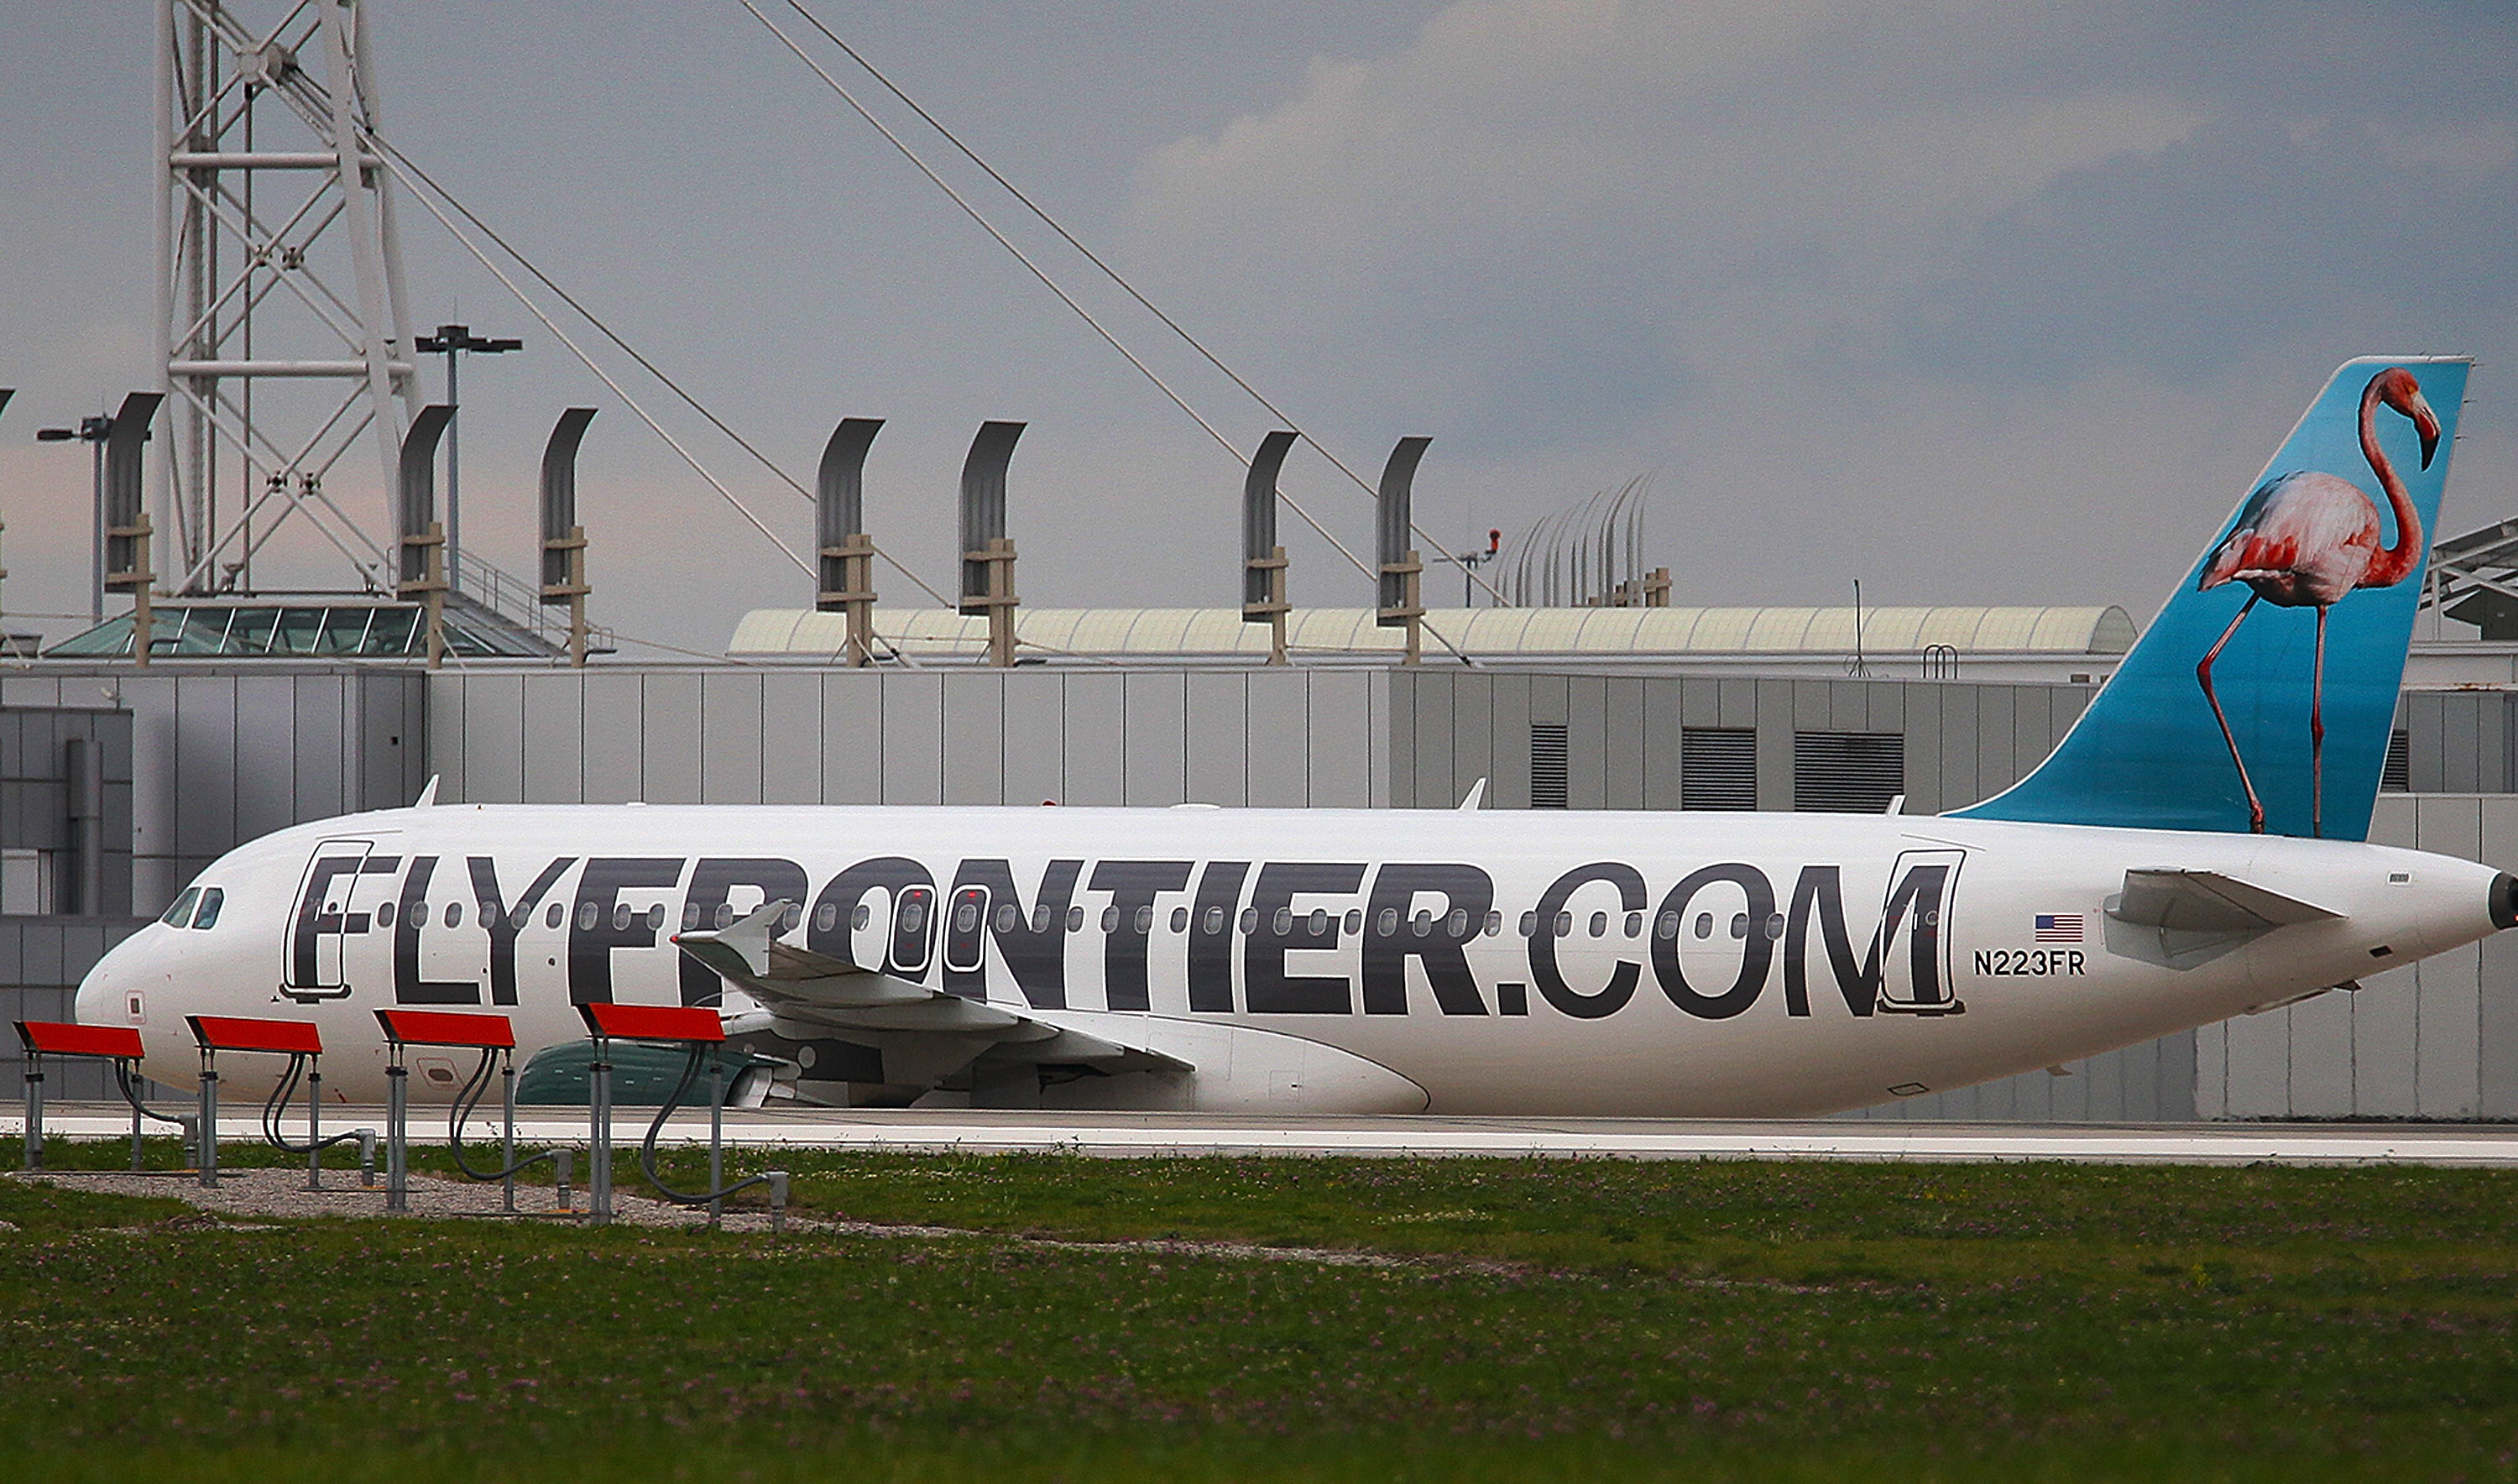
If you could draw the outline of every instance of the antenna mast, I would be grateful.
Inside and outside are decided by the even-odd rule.
[[[163,387],[175,415],[157,485],[167,590],[185,594],[254,590],[254,555],[294,517],[303,517],[353,566],[361,589],[391,591],[393,574],[384,547],[326,491],[326,475],[362,441],[370,442],[381,477],[379,509],[394,497],[402,439],[419,405],[390,175],[365,142],[379,122],[364,0],[311,0],[272,8],[272,29],[255,30],[224,0],[159,0],[157,38],[157,317],[164,337]]]

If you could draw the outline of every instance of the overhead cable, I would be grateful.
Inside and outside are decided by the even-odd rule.
[[[1179,410],[1198,424],[1230,456],[1246,467],[1251,459],[1232,440],[1193,407],[1142,359],[1131,350],[1079,301],[1074,297],[936,171],[905,141],[889,126],[751,0],[736,1],[784,45],[921,173],[1040,283],[1081,319],[1102,339],[1119,354]],[[1299,502],[1280,490],[1279,497],[1299,518],[1368,579],[1378,579],[1377,569],[1368,564],[1335,536]],[[1424,629],[1464,664],[1471,663],[1466,655],[1428,624]],[[803,13],[825,35],[832,34],[807,13]],[[968,154],[969,151],[956,140],[955,145]],[[1320,446],[1316,440],[1310,440],[1316,448]],[[1355,477],[1352,470],[1346,470],[1351,478]]]
[[[923,157],[751,0],[736,0],[970,218],[1188,416],[1194,420],[1230,455],[1246,466],[1250,459],[1228,436],[1202,415],[1099,320],[926,161]],[[1290,497],[1282,497],[1298,515],[1365,576],[1377,574]]]
[[[771,530],[734,492],[718,479],[586,352],[438,207],[433,197],[413,185],[412,194],[467,251],[508,289],[510,294],[650,428],[673,450],[676,455],[798,568],[812,577],[816,570]],[[397,151],[370,135],[392,171],[403,176],[405,162]],[[404,178],[410,184],[414,170]]]
[[[1224,361],[1022,191],[889,77],[884,71],[822,22],[799,0],[785,0],[789,7],[1021,205],[1211,366],[1284,425],[1313,446],[1342,473],[1368,495],[1377,495],[1377,490],[1290,415]],[[1507,602],[1501,592],[1411,520],[1410,528],[1443,558],[1459,566],[1500,602]]]

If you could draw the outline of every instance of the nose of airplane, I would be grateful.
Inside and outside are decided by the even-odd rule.
[[[2496,928],[2504,930],[2518,927],[2518,876],[2502,873],[2496,876],[2489,889],[2488,905],[2490,919]]]
[[[82,979],[73,996],[72,1018],[80,1024],[125,1025],[130,1019],[122,994],[134,981],[132,971],[135,961],[147,951],[139,941],[151,935],[148,927],[109,949]]]

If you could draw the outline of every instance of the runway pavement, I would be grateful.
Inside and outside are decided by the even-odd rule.
[[[1352,1117],[935,1110],[764,1109],[727,1112],[725,1139],[737,1146],[973,1153],[1058,1152],[1104,1157],[1239,1155],[1294,1156],[1690,1158],[1790,1158],[1953,1161],[2052,1160],[2115,1163],[2518,1166],[2518,1126],[2447,1123],[2209,1123],[2146,1125],[1406,1116]],[[87,1139],[127,1135],[129,1112],[114,1104],[55,1104],[45,1113],[48,1137]],[[584,1111],[538,1108],[520,1113],[518,1139],[533,1146],[586,1143],[589,1128]],[[447,1111],[439,1105],[413,1109],[410,1133],[414,1144],[446,1141]],[[324,1132],[384,1125],[383,1110],[344,1107],[325,1110]],[[708,1121],[704,1112],[677,1113],[666,1126],[667,1142],[706,1142]],[[653,1111],[617,1110],[615,1142],[629,1148],[644,1137]],[[256,1109],[232,1116],[222,1110],[222,1140],[259,1138]],[[468,1126],[466,1144],[496,1141],[495,1114]],[[0,1135],[18,1134],[23,1119],[14,1111],[0,1114]],[[282,1124],[293,1139],[303,1136],[302,1113]]]

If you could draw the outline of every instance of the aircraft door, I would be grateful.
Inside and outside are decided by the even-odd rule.
[[[281,989],[285,997],[302,1002],[342,998],[350,994],[347,938],[367,934],[373,928],[372,903],[359,898],[378,896],[377,891],[360,892],[362,883],[398,863],[394,857],[371,858],[372,841],[337,840],[319,843],[309,862],[291,920],[285,954],[286,975]]]
[[[931,952],[934,893],[932,887],[916,885],[901,890],[894,899],[891,941],[889,953],[891,971],[913,979],[922,975],[927,968]]]
[[[1879,1008],[1883,1011],[1923,1015],[1957,1014],[1965,1008],[1954,996],[1947,927],[1965,851],[1946,849],[1901,851],[1890,874],[1881,925]]]
[[[945,931],[944,963],[948,972],[959,974],[977,973],[984,968],[987,918],[991,902],[991,892],[983,885],[965,885],[952,893]]]

